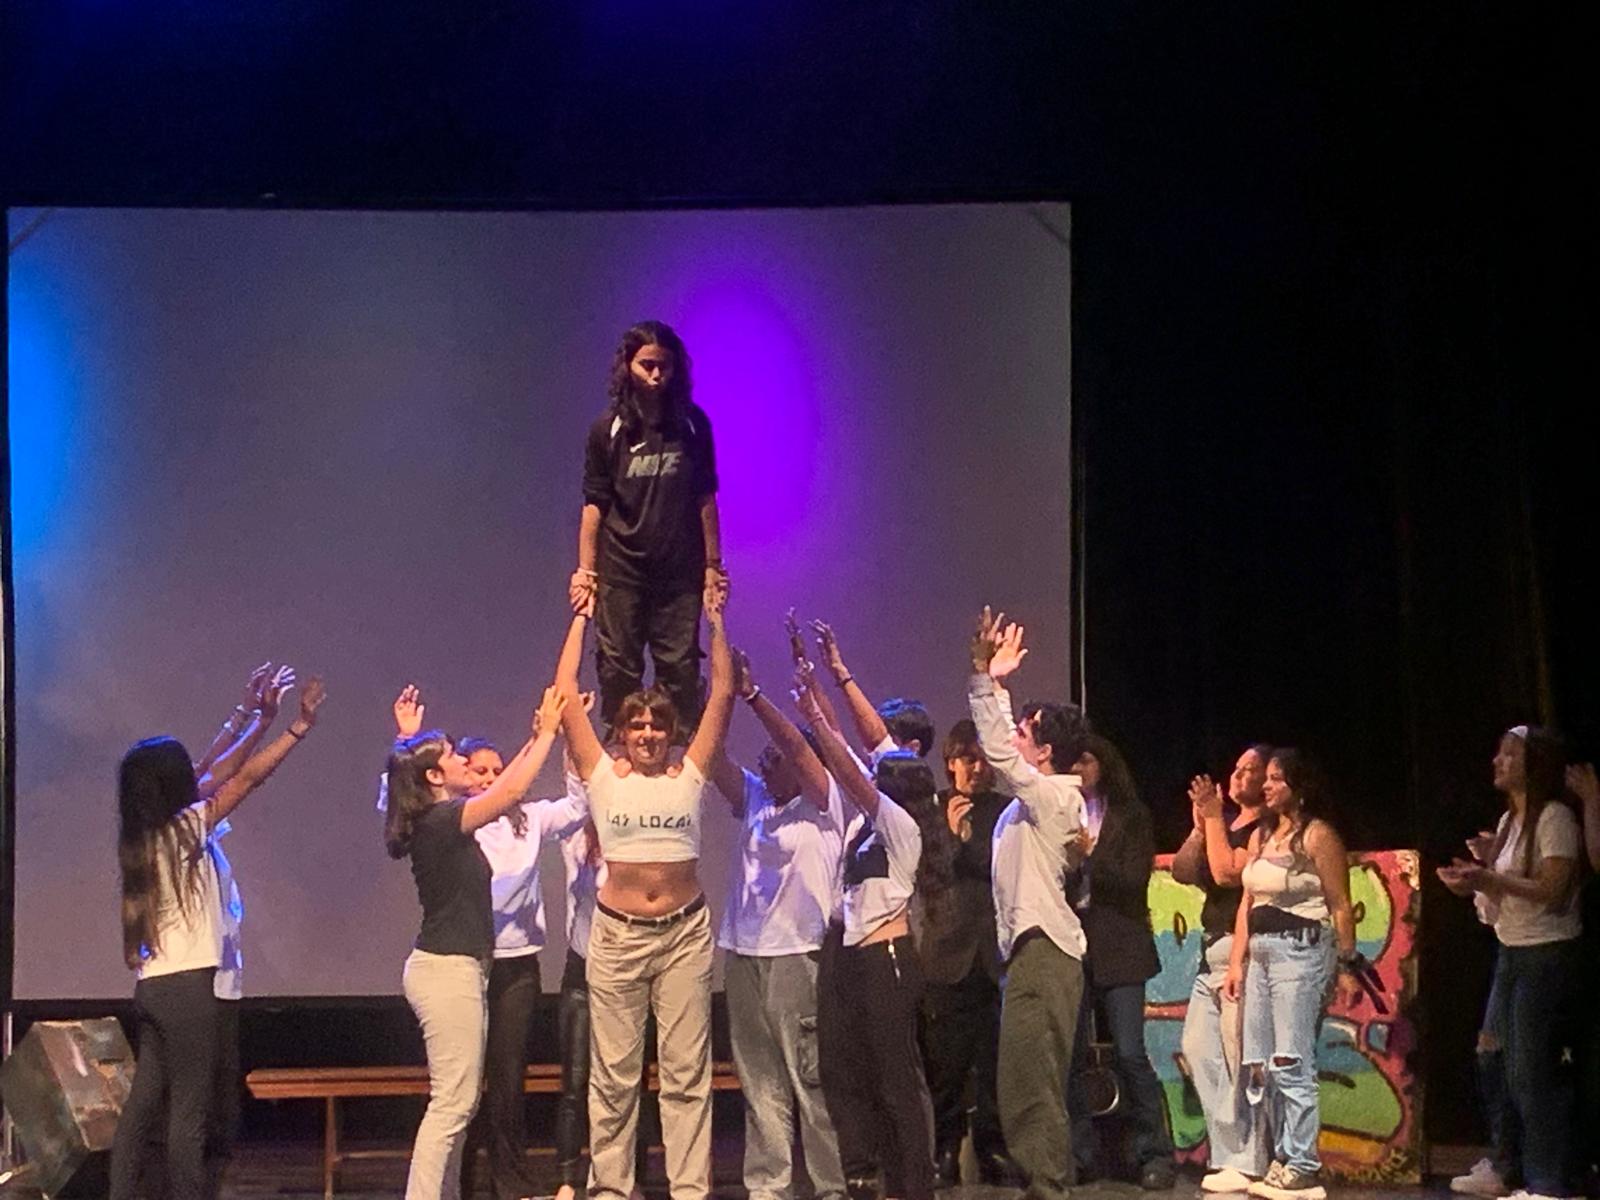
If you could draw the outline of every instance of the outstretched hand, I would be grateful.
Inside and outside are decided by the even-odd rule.
[[[597,575],[592,571],[580,568],[575,570],[569,580],[569,601],[574,615],[593,616],[594,607],[597,590]]]
[[[257,706],[265,719],[270,720],[277,716],[283,695],[297,684],[295,668],[287,664],[283,664],[268,678],[262,677],[257,695]]]
[[[393,711],[398,737],[402,739],[413,737],[421,730],[426,707],[421,701],[419,689],[413,684],[406,684],[394,702]]]
[[[554,737],[560,732],[562,715],[569,700],[568,694],[552,685],[544,690],[541,702],[532,717],[532,730],[536,736],[547,731]]]
[[[1029,651],[1023,647],[1024,627],[1015,623],[1002,627],[997,617],[994,628],[1000,632],[993,635],[987,670],[989,675],[997,682],[1002,681],[1014,673],[1021,664]]]
[[[820,727],[825,721],[824,714],[818,697],[815,676],[809,664],[803,663],[796,667],[791,695],[801,716],[814,727]]]
[[[269,659],[252,670],[245,686],[243,701],[241,707],[247,710],[260,708],[262,693],[272,673],[272,664]]]
[[[811,626],[822,662],[838,681],[846,680],[850,673],[844,662],[835,632],[827,622],[817,619],[811,622]]]
[[[319,676],[312,676],[301,691],[299,699],[299,719],[309,727],[315,725],[319,710],[328,696],[323,679]]]
[[[731,651],[734,679],[734,693],[741,698],[748,700],[756,689],[756,685],[747,652],[735,646]]]

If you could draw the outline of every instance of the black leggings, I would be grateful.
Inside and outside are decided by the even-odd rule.
[[[514,1200],[537,1193],[527,1168],[526,1105],[524,1082],[529,1034],[541,990],[539,955],[529,955],[492,960],[487,992],[488,1017],[484,1071],[484,1100],[468,1131],[462,1171],[462,1195],[472,1196],[478,1147],[487,1146],[492,1194],[497,1200]]]
[[[112,1200],[132,1200],[138,1194],[141,1168],[148,1144],[164,1126],[166,1196],[171,1200],[203,1200],[208,1190],[205,1148],[215,1086],[218,1045],[219,1003],[212,992],[215,968],[209,967],[139,980],[134,995],[138,1050],[134,1082],[115,1131],[110,1168]]]
[[[875,1145],[882,1174],[882,1194],[900,1200],[930,1200],[933,1195],[933,1157],[931,1104],[917,1039],[917,1012],[922,990],[921,970],[912,939],[908,936],[865,946],[845,947],[838,954],[834,983],[839,1003],[846,1079],[829,1103],[843,1149],[849,1128],[851,1142],[864,1135]]]
[[[569,948],[562,978],[558,1007],[558,1034],[562,1071],[562,1085],[556,1113],[555,1146],[561,1182],[581,1191],[587,1184],[587,1171],[583,1153],[588,1137],[588,1103],[590,1060],[589,998],[585,958]],[[641,1099],[639,1135],[636,1141],[636,1180],[642,1180],[649,1147],[657,1138],[650,1131],[659,1130],[659,1113],[648,1091]],[[645,1050],[647,1060],[652,1057],[653,1016]]]

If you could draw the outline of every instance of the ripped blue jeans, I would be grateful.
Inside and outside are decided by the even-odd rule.
[[[1335,943],[1329,925],[1288,933],[1253,933],[1249,938],[1243,1023],[1242,1068],[1247,1074],[1246,1096],[1253,1107],[1265,1105],[1273,1147],[1273,1158],[1298,1171],[1310,1173],[1321,1169],[1317,1146],[1320,1126],[1316,1056],[1318,1032],[1335,963]]]

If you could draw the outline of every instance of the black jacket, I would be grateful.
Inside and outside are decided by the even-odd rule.
[[[995,824],[1010,800],[996,792],[975,795],[971,814],[971,837],[963,842],[948,832],[948,823],[942,819],[938,824],[955,845],[952,886],[946,896],[922,898],[922,928],[919,954],[924,980],[932,984],[954,984],[963,979],[978,961],[992,980],[999,982],[999,967],[991,873],[991,848]],[[954,792],[944,792],[939,800],[946,809]]]
[[[1144,983],[1160,971],[1148,905],[1148,890],[1155,850],[1150,809],[1140,800],[1107,806],[1098,841],[1089,860],[1067,879],[1068,898],[1080,895],[1085,877],[1089,883],[1089,907],[1077,910],[1087,938],[1086,970],[1091,984],[1099,989]]]

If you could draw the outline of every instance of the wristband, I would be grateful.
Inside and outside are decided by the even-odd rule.
[[[746,702],[753,705],[757,699],[761,696],[762,690],[758,684],[747,694],[741,697]]]
[[[579,567],[574,573],[583,575],[592,580],[597,580],[598,574],[594,569]]]
[[[848,674],[841,678],[836,678],[836,687],[843,688],[854,681],[853,674]]]
[[[309,731],[309,727],[304,731],[297,731],[294,724],[292,723],[285,728],[287,733],[298,741],[303,740]]]

